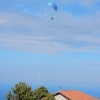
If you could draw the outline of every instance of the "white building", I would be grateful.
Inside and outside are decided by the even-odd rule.
[[[98,100],[98,99],[89,95],[84,93],[77,90],[60,90],[60,91],[54,94],[56,100]]]

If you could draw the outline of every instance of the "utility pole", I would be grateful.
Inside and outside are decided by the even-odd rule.
[[[38,82],[40,88],[40,74],[38,72]]]

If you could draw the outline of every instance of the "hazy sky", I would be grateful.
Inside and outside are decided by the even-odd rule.
[[[15,83],[21,81],[25,81],[31,84],[38,84],[38,71],[40,74],[40,85],[52,84],[59,85],[85,86],[100,87],[100,0],[51,0],[56,3],[58,7],[58,11],[56,13],[53,8],[48,6],[49,0],[0,0],[0,83]],[[51,20],[51,17],[54,17],[54,20]]]

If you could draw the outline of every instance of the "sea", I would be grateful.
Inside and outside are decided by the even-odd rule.
[[[84,87],[80,86],[82,87],[78,86],[64,86],[63,85],[62,90],[78,90],[92,96],[99,99],[100,100],[100,87]],[[13,86],[12,84],[0,84],[0,100],[7,100],[6,98],[7,92],[8,94],[9,90],[10,92]],[[59,87],[55,85],[46,85],[45,87],[47,88],[49,92],[54,93],[58,92],[59,91]],[[39,87],[35,85],[33,87],[32,85],[32,90],[34,90]]]

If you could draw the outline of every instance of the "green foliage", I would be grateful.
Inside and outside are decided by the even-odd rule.
[[[53,95],[49,93],[45,99],[43,100],[56,100]]]
[[[33,91],[32,91],[30,86],[29,86],[25,83],[20,82],[18,85],[17,83],[13,89],[12,87],[13,95],[14,93],[14,98],[16,98],[18,100],[33,100]],[[10,93],[8,93],[9,94],[5,97],[9,100]],[[12,94],[11,93],[11,95],[12,95]]]
[[[10,100],[10,96],[11,98],[12,96],[11,92],[9,92],[6,97],[8,99],[6,100]]]
[[[40,100],[45,97],[47,97],[48,93],[49,93],[47,89],[45,87],[41,86],[40,88],[36,89],[33,93],[34,97],[33,95],[33,100]]]
[[[16,100],[55,100],[52,94],[50,94],[46,88],[42,86],[37,89],[33,91],[32,91],[31,87],[26,84],[27,83],[20,82],[19,84],[15,84],[15,87],[12,88],[12,94],[10,91],[7,95],[7,97],[6,95],[7,100],[11,100],[11,97],[15,99]]]

